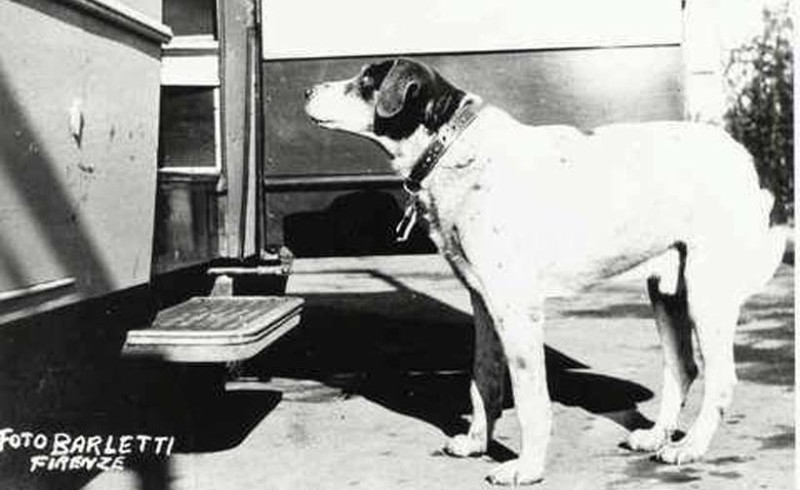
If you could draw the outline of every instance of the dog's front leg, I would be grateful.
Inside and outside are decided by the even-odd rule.
[[[505,485],[531,484],[542,481],[547,447],[549,442],[552,420],[545,368],[544,335],[543,329],[544,319],[542,304],[532,308],[522,308],[495,295],[488,303],[493,310],[492,314],[508,363],[516,409],[521,431],[522,447],[518,458],[501,464],[490,473],[487,478],[491,483]]]
[[[472,417],[470,426],[467,434],[459,434],[450,439],[445,448],[448,454],[459,457],[477,456],[485,453],[491,440],[494,424],[501,414],[504,396],[503,391],[505,375],[505,361],[500,342],[489,314],[483,300],[478,292],[470,289],[470,294],[474,315],[475,342],[470,397],[472,405]]]

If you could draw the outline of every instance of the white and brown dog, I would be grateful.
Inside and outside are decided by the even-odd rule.
[[[435,70],[412,60],[398,59],[365,66],[354,79],[321,83],[306,92],[306,112],[319,126],[361,135],[379,143],[391,156],[393,165],[419,203],[409,208],[402,227],[409,227],[418,208],[429,221],[432,237],[471,293],[476,321],[476,352],[471,393],[473,416],[469,432],[448,441],[448,453],[464,456],[485,452],[500,409],[498,379],[503,367],[491,347],[492,325],[500,341],[508,365],[522,436],[520,456],[495,468],[487,478],[497,484],[533,483],[542,479],[551,423],[543,344],[543,302],[548,297],[577,292],[647,261],[654,263],[647,285],[664,353],[663,393],[655,426],[630,433],[628,443],[632,449],[656,452],[657,459],[669,463],[689,462],[703,456],[731,398],[736,378],[733,354],[733,336],[741,302],[764,285],[777,268],[785,242],[785,232],[769,225],[773,196],[760,188],[750,155],[721,129],[706,125],[676,122],[610,125],[596,129],[591,136],[567,126],[529,126],[445,81]],[[697,373],[691,336],[694,329],[705,366],[705,389],[698,417],[683,439],[672,441],[684,398]]]

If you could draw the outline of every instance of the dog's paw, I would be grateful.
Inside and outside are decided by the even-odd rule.
[[[543,470],[542,465],[538,465],[527,462],[520,459],[515,459],[499,465],[492,470],[486,478],[489,483],[496,485],[511,485],[515,486],[522,485],[529,485],[541,482],[543,479]]]
[[[672,443],[668,443],[660,448],[655,455],[655,459],[661,462],[669,464],[679,465],[700,460],[705,452],[706,448],[697,443],[687,436],[679,441]]]
[[[669,442],[669,432],[658,427],[654,427],[649,429],[639,429],[635,430],[628,435],[627,441],[627,445],[632,451],[651,452],[656,451]]]
[[[486,443],[479,438],[472,437],[467,434],[458,434],[448,440],[444,450],[446,454],[456,457],[468,457],[479,456],[485,453],[487,449]]]

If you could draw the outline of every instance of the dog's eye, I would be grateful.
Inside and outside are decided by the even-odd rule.
[[[358,80],[357,86],[358,90],[362,97],[366,98],[370,98],[374,93],[376,89],[375,84],[375,80],[372,76],[368,75],[362,75]]]

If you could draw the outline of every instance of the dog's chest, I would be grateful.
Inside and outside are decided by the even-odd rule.
[[[483,116],[465,132],[444,156],[424,184],[420,197],[427,218],[435,230],[443,234],[478,235],[481,230],[511,227],[522,218],[531,225],[541,218],[530,214],[552,207],[551,199],[562,199],[562,194],[548,191],[560,187],[556,181],[568,178],[564,171],[569,162],[569,151],[564,151],[565,147],[573,148],[580,146],[568,141],[581,136],[572,128],[555,128],[533,131],[506,116],[487,109],[488,115]]]
[[[426,216],[431,222],[436,224],[444,231],[454,226],[457,222],[462,221],[472,213],[480,212],[480,209],[469,204],[483,197],[488,190],[485,185],[484,170],[487,164],[487,159],[470,152],[464,152],[463,156],[455,161],[450,161],[447,167],[440,168],[432,177],[429,184],[420,194],[420,200],[426,212]]]

